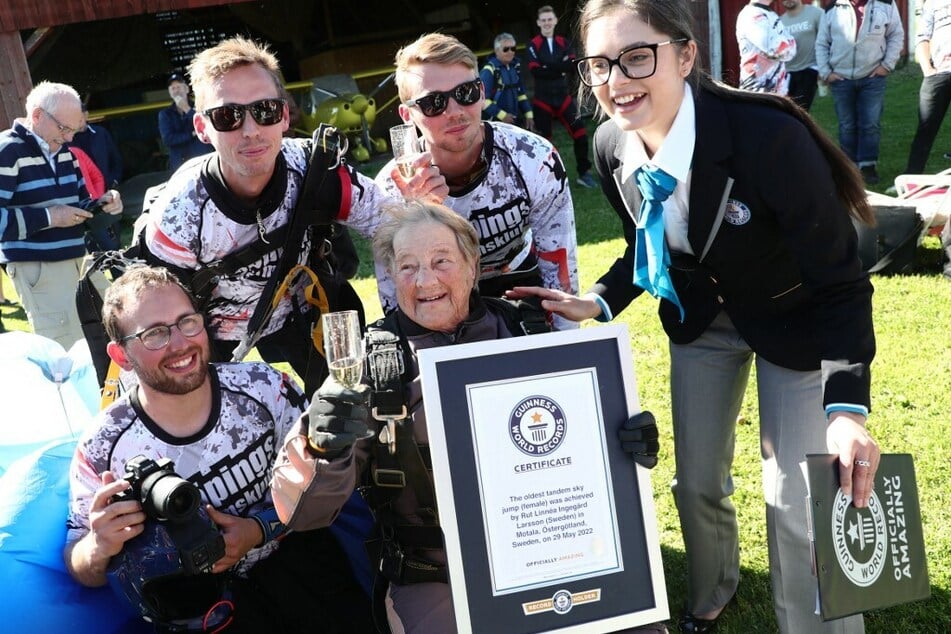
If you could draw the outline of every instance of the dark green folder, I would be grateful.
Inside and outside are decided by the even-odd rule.
[[[884,454],[876,474],[875,493],[867,508],[856,509],[840,491],[836,455],[808,455],[807,460],[815,560],[818,580],[820,609],[823,621],[927,598],[930,593],[917,487],[912,456],[907,454]]]

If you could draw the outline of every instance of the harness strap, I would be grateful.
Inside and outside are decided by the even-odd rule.
[[[203,265],[191,275],[191,279],[189,284],[194,295],[201,302],[208,299],[221,277],[234,274],[237,270],[260,260],[266,255],[284,246],[288,233],[288,225],[283,225],[261,237],[239,251],[230,254],[221,259]]]

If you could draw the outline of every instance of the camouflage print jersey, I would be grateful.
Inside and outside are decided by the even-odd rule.
[[[175,173],[151,208],[151,217],[145,231],[146,246],[154,256],[177,267],[194,270],[214,262],[255,242],[259,237],[287,224],[299,193],[307,158],[304,139],[284,139],[274,177],[257,202],[257,207],[246,207],[221,188],[211,174],[217,167],[217,154],[191,160]],[[211,334],[217,340],[236,341],[242,339],[247,329],[247,323],[268,280],[276,268],[283,249],[277,249],[229,276],[222,276],[206,309]],[[373,181],[345,165],[339,171],[341,198],[336,220],[370,237],[379,223],[378,210],[382,203],[382,193]],[[268,335],[278,330],[292,310],[291,298],[295,296],[303,306],[303,288],[310,280],[300,275],[297,283],[284,296],[261,334]],[[305,263],[311,242],[309,234],[304,240],[297,262]]]
[[[306,400],[291,379],[264,363],[223,363],[211,365],[209,371],[215,398],[207,424],[200,432],[188,438],[176,438],[163,431],[139,406],[134,388],[100,414],[98,423],[89,427],[80,440],[70,467],[70,505],[67,521],[68,541],[76,541],[89,531],[89,508],[94,493],[101,485],[101,474],[107,469],[122,478],[128,460],[140,455],[153,460],[172,459],[177,474],[198,487],[205,502],[228,514],[247,517],[273,507],[269,484],[272,467],[283,439],[305,408]],[[238,567],[240,573],[271,554],[279,546],[275,540],[249,551]]]
[[[484,175],[461,191],[447,197],[444,204],[470,221],[479,236],[481,263],[481,281],[538,266],[543,286],[574,294],[578,294],[577,249],[572,199],[563,163],[554,146],[542,137],[505,123],[485,123],[484,153],[488,167]],[[378,289],[383,310],[387,312],[396,307],[395,284],[377,262]],[[392,160],[380,170],[376,181],[383,189],[395,195],[398,190],[389,175],[395,166]],[[574,328],[578,325],[555,315],[554,326],[558,329]]]

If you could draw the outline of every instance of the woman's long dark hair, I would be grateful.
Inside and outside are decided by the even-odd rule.
[[[691,74],[686,79],[695,90],[706,90],[723,99],[760,104],[778,109],[794,117],[807,128],[830,166],[832,178],[836,184],[837,195],[853,217],[869,225],[874,225],[874,214],[868,203],[862,176],[856,166],[838,146],[815,122],[809,114],[790,99],[771,94],[743,91],[714,80],[709,74],[699,68],[699,64],[695,61]],[[693,17],[685,0],[590,0],[581,8],[578,23],[579,41],[584,43],[592,22],[617,10],[625,10],[633,14],[657,31],[673,39],[697,40],[693,34]],[[588,99],[590,90],[579,81],[579,102]]]

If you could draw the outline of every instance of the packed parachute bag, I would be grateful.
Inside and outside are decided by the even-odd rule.
[[[77,308],[102,391],[104,407],[130,386],[131,375],[124,375],[105,353],[108,339],[101,317],[104,293],[109,284],[131,266],[149,265],[169,267],[191,291],[202,310],[212,298],[219,280],[279,249],[284,248],[275,272],[269,280],[254,310],[245,336],[234,350],[232,361],[241,361],[258,341],[285,292],[302,276],[309,278],[304,295],[305,305],[295,306],[295,313],[300,317],[303,337],[309,337],[313,345],[306,373],[301,373],[306,389],[320,384],[328,374],[323,350],[321,315],[336,310],[358,310],[363,324],[363,305],[348,279],[356,273],[359,260],[346,228],[332,221],[336,210],[317,204],[319,194],[328,176],[335,175],[347,150],[347,138],[332,127],[322,124],[311,139],[308,165],[298,199],[287,224],[265,235],[238,251],[195,270],[173,267],[151,255],[144,244],[144,227],[151,204],[156,200],[164,184],[152,188],[146,193],[144,206],[131,246],[123,251],[111,251],[88,255],[77,290]],[[300,249],[306,232],[310,232],[312,247],[305,264],[299,264]]]

